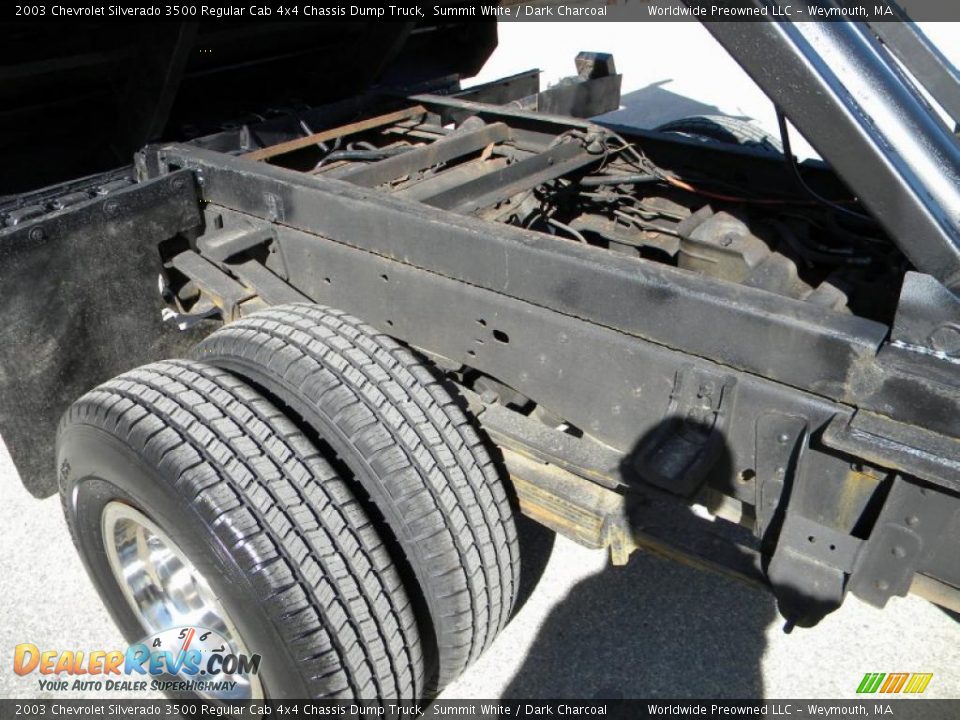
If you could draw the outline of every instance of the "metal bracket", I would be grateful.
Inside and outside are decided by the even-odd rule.
[[[768,546],[776,534],[776,520],[787,479],[791,474],[796,463],[801,442],[806,432],[807,423],[804,418],[776,413],[767,413],[760,416],[756,423],[756,500],[755,504],[757,517],[756,532],[758,536],[767,540]],[[775,532],[767,534],[772,525]]]
[[[687,365],[677,371],[665,422],[638,450],[631,460],[631,465],[643,481],[682,496],[692,496],[704,482],[708,473],[723,454],[723,440],[719,430],[722,416],[721,408],[728,408],[735,383],[733,378],[712,373]]]
[[[766,572],[782,613],[790,625],[811,626],[842,604],[846,575],[852,571],[861,543],[858,539],[841,530],[822,524],[804,515],[807,497],[814,487],[802,465],[802,451],[807,431],[807,419],[768,412],[757,420],[757,531],[769,556]]]
[[[893,327],[892,342],[911,348],[921,348],[940,356],[955,359],[960,357],[960,298],[932,276],[914,272],[906,272]]]
[[[275,233],[271,225],[265,225],[258,227],[239,227],[221,230],[203,235],[197,239],[197,247],[201,254],[207,258],[217,263],[222,263],[236,255],[272,240]]]
[[[815,625],[826,615],[840,607],[844,597],[846,576],[852,569],[863,542],[845,533],[821,524],[795,513],[788,512],[780,533],[776,549],[767,567],[767,576],[777,598],[780,612],[787,620],[788,628],[797,625],[808,627]]]
[[[877,607],[883,607],[892,595],[904,596],[909,592],[914,576],[924,557],[924,550],[935,545],[957,512],[955,503],[943,502],[941,494],[897,476],[894,481],[870,537],[858,558],[848,585],[849,590],[859,598]]]
[[[833,569],[848,573],[852,572],[863,541],[835,528],[830,527],[795,513],[788,512],[780,532],[778,547],[802,556],[807,561],[827,566]]]

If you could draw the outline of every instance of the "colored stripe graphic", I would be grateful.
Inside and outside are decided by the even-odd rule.
[[[886,691],[889,693],[899,693],[910,675],[910,673],[895,673],[890,676],[892,681],[890,688]]]
[[[911,691],[914,693],[923,693],[933,677],[933,673],[915,673],[914,677],[918,678],[917,686]]]
[[[859,694],[870,694],[875,693],[892,694],[903,693],[918,694],[923,693],[933,677],[933,673],[865,673],[856,691]]]
[[[886,675],[885,673],[867,673],[864,677],[858,690],[857,693],[871,694],[877,692]]]

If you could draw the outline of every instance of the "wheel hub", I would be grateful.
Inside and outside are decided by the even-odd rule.
[[[212,630],[224,639],[233,653],[249,654],[234,624],[206,578],[188,558],[167,533],[140,511],[123,502],[112,501],[104,507],[101,519],[103,539],[111,569],[129,604],[149,636],[182,626]],[[230,699],[257,699],[263,697],[262,685],[256,675],[224,675],[223,678],[237,682]]]

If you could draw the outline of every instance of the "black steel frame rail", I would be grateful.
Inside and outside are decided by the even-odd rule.
[[[158,148],[159,168],[187,168],[199,173],[203,200],[270,221],[296,228],[445,276],[551,309],[836,400],[850,400],[849,382],[863,364],[872,361],[888,332],[887,326],[753,288],[697,275],[658,263],[616,255],[598,248],[562,242],[539,233],[445,211],[331,178],[320,177],[182,145]]]

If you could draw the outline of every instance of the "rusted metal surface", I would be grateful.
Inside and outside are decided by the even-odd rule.
[[[421,171],[441,163],[446,163],[479,151],[509,139],[511,134],[508,126],[502,123],[494,123],[472,131],[454,133],[444,136],[429,144],[379,161],[375,163],[352,168],[350,172],[341,174],[339,178],[364,187],[371,187]]]
[[[171,261],[171,266],[193,281],[197,286],[221,313],[223,318],[227,320],[236,319],[238,304],[255,296],[256,291],[239,283],[215,265],[193,251],[187,250],[174,257]]]
[[[633,537],[638,549],[644,550],[665,559],[681,563],[699,570],[706,570],[769,591],[769,586],[764,580],[762,575],[759,571],[751,573],[740,572],[721,562],[714,561],[703,556],[693,554],[641,531],[635,531]]]
[[[433,196],[421,199],[425,204],[438,208],[466,214],[503,201],[530,188],[558,178],[592,164],[600,163],[602,157],[583,151],[577,143],[560,143],[551,149],[507,166]]]
[[[503,452],[505,462],[517,493],[522,512],[536,521],[581,544],[595,549],[609,548],[613,565],[625,565],[636,546],[629,520],[629,497],[591,482],[554,465],[543,463],[505,448]]]
[[[632,553],[639,549],[700,569],[709,570],[759,587],[768,588],[753,555],[730,542],[725,549],[715,538],[700,548],[688,547],[676,542],[654,518],[670,514],[660,504],[647,498],[620,493],[588,481],[557,466],[530,458],[512,450],[503,449],[504,459],[519,500],[521,512],[533,520],[578,543],[594,549],[609,549],[611,564],[615,566],[626,565]],[[731,562],[723,551],[741,552],[741,562]]]
[[[474,400],[483,411],[479,418],[487,432],[499,446],[509,448],[541,462],[570,472],[615,492],[627,485],[620,473],[621,454],[609,447],[594,441],[590,437],[577,438],[536,421],[496,403],[483,406],[480,397],[469,391],[464,391],[465,396]]]
[[[866,510],[867,505],[881,484],[888,477],[888,473],[861,463],[852,463],[850,470],[840,487],[834,507],[835,526],[849,531],[853,530]]]
[[[256,150],[246,154],[242,157],[253,160],[264,160],[275,157],[340,137],[355,134],[413,118],[422,117],[427,111],[423,106],[417,105],[406,109],[400,110],[311,134],[306,136]]]
[[[292,287],[266,267],[254,259],[245,259],[235,263],[229,263],[229,268],[247,285],[255,289],[257,294],[268,304],[278,304],[298,302],[309,302],[309,298]]]
[[[916,574],[910,588],[910,593],[923,598],[941,607],[960,614],[960,589],[923,574]]]
[[[506,157],[494,156],[484,160],[476,159],[461,163],[456,166],[435,174],[405,183],[393,191],[392,195],[409,200],[419,201],[424,198],[434,196],[445,191],[502,169],[509,165]]]
[[[867,463],[930,479],[935,478],[955,491],[960,489],[960,441],[955,437],[930,432],[921,427],[895,421],[881,415],[860,410],[851,419],[836,417],[823,432],[823,440],[826,445],[856,457]],[[915,396],[917,404],[922,407],[919,399]]]

